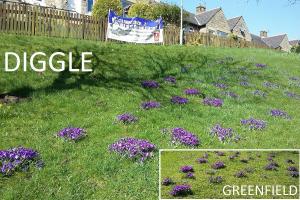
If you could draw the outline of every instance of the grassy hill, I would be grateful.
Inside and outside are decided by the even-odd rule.
[[[200,140],[200,148],[299,148],[300,116],[299,110],[300,102],[300,56],[275,52],[270,50],[191,47],[112,44],[78,40],[7,35],[0,35],[0,93],[2,98],[7,94],[24,98],[19,104],[0,104],[0,149],[6,149],[17,146],[24,146],[38,150],[45,163],[45,167],[41,170],[30,169],[28,173],[17,173],[10,177],[0,177],[0,192],[4,199],[156,199],[158,195],[158,151],[156,151],[153,158],[140,164],[108,152],[108,146],[122,137],[133,137],[145,139],[156,145],[157,149],[188,148],[182,145],[174,145],[171,141],[170,136],[162,133],[161,129],[182,127],[198,136]],[[54,73],[49,70],[44,73],[37,73],[32,71],[7,73],[3,71],[4,55],[9,50],[20,54],[25,51],[29,54],[41,50],[49,55],[55,51],[74,52],[74,66],[80,66],[79,56],[81,52],[92,51],[94,55],[92,65],[93,73],[71,73],[67,71],[60,73]],[[56,137],[57,131],[69,126],[86,128],[88,136],[77,143],[66,142]],[[224,127],[233,129],[240,137],[240,141],[222,142],[210,135],[210,128],[219,123]],[[252,117],[263,120],[268,124],[262,131],[249,130],[247,126],[242,126],[240,121]],[[135,123],[128,126],[116,122],[116,116],[126,112],[131,113],[140,119]],[[203,96],[223,99],[224,103],[221,109],[203,105],[202,100]],[[146,111],[140,108],[141,102],[155,100],[161,103],[161,108]],[[185,105],[172,105],[169,98],[176,95],[187,97],[190,102]],[[157,80],[160,84],[159,89],[146,89],[140,86],[143,80]],[[279,109],[287,112],[291,119],[277,118],[269,114],[271,109]],[[188,88],[197,88],[203,93],[199,96],[186,96],[183,91]],[[177,78],[176,85],[164,82],[164,78],[171,75]],[[239,97],[233,98],[227,95],[226,91],[234,92]],[[215,84],[227,84],[227,89],[219,89]],[[268,65],[263,68],[256,67],[257,63]]]

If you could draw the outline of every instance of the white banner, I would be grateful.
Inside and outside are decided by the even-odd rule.
[[[163,26],[162,19],[158,19],[157,21],[153,21],[140,18],[127,18],[118,16],[111,10],[108,17],[107,38],[122,41],[136,43],[163,43]]]

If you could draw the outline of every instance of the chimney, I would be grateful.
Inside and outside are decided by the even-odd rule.
[[[260,31],[260,36],[261,38],[265,38],[268,37],[268,32],[266,31]]]
[[[206,6],[200,5],[196,7],[196,15],[198,15],[204,12],[206,12]]]

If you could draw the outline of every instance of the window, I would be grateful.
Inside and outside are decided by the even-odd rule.
[[[217,31],[217,35],[221,37],[225,37],[229,34],[221,31]]]
[[[92,11],[93,3],[94,0],[87,0],[87,11],[90,12]]]

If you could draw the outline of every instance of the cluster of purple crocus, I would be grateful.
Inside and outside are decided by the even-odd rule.
[[[169,193],[173,196],[186,196],[192,194],[192,190],[190,185],[183,184],[185,185],[178,185],[174,186],[171,192]]]
[[[203,104],[206,105],[216,107],[222,107],[223,103],[223,100],[222,99],[214,98],[206,98],[203,100]]]
[[[263,86],[268,88],[272,88],[275,89],[280,87],[275,83],[273,83],[266,81],[264,83],[263,81]]]
[[[159,86],[159,83],[153,80],[148,80],[144,81],[141,83],[142,87],[147,88],[159,88],[160,84]]]
[[[298,178],[299,176],[299,171],[297,167],[291,166],[287,168],[287,170],[289,173],[291,177]]]
[[[176,128],[172,129],[172,138],[173,142],[177,142],[181,143],[185,145],[194,147],[199,145],[200,143],[200,141],[197,136],[193,134],[182,128]]]
[[[232,98],[238,98],[239,97],[236,93],[229,91],[223,91],[225,92],[221,92],[221,94]]]
[[[117,116],[117,120],[125,124],[130,124],[135,122],[139,119],[133,115],[129,113],[125,113]]]
[[[128,158],[136,160],[140,160],[142,162],[151,157],[152,157],[154,150],[155,152],[156,147],[155,145],[146,140],[139,139],[133,138],[122,138],[109,146],[109,150],[116,153]]]
[[[186,104],[190,101],[188,99],[183,97],[178,96],[174,96],[171,98],[171,102],[174,104]]]
[[[169,77],[165,77],[164,80],[167,82],[174,84],[176,84],[176,78],[172,76],[167,76]]]
[[[256,90],[251,93],[255,96],[261,97],[265,97],[268,95],[266,93],[260,90]]]
[[[248,119],[241,120],[241,124],[244,125],[248,125],[251,131],[252,130],[262,130],[266,127],[266,123],[265,121],[252,118]]]
[[[215,184],[219,184],[223,182],[223,180],[222,176],[217,176],[213,177],[215,176],[210,176],[209,181],[209,183]]]
[[[216,125],[211,129],[210,134],[213,136],[217,136],[219,140],[223,142],[227,140],[228,139],[230,139],[233,135],[233,130],[230,128],[224,128],[220,125],[218,124]]]
[[[162,182],[162,185],[167,186],[174,184],[174,181],[170,178],[164,178]]]
[[[200,91],[199,90],[194,88],[189,88],[191,89],[187,89],[183,92],[187,95],[199,95],[200,93]]]
[[[270,111],[270,115],[276,117],[282,117],[287,119],[291,117],[285,112],[281,110],[277,109],[273,109]]]
[[[82,128],[74,127],[68,127],[66,128],[65,128],[61,130],[57,133],[57,136],[63,138],[67,140],[77,141],[85,137],[86,135],[86,130]]]
[[[144,110],[148,110],[156,108],[158,108],[162,105],[158,102],[154,101],[149,101],[147,102],[143,102],[141,105],[141,106]]]
[[[211,167],[214,169],[221,169],[226,167],[227,166],[223,163],[225,162],[219,161],[215,161],[217,162],[213,163]]]
[[[276,171],[277,171],[279,166],[276,162],[272,162],[268,163],[265,167],[265,170],[273,171],[271,170]]]
[[[190,172],[194,172],[194,170],[192,166],[187,165],[185,166],[180,167],[180,172],[186,173]]]
[[[285,92],[285,95],[291,98],[295,99],[300,100],[300,95],[292,92],[287,92],[289,91]]]
[[[36,167],[41,168],[43,167],[43,161],[41,160],[38,152],[30,148],[18,147],[17,148],[13,148],[6,150],[0,150],[0,154],[1,172],[4,176],[10,176],[15,172],[19,170],[26,171],[29,169],[31,163],[34,163]]]

